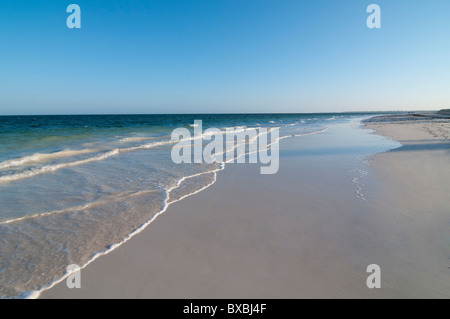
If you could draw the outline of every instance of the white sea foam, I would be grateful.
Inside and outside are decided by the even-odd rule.
[[[155,137],[125,137],[127,138],[122,138],[117,141],[117,142],[121,143],[136,142],[144,141],[149,140],[155,139]]]
[[[87,149],[75,150],[67,149],[62,151],[51,153],[46,154],[36,153],[32,155],[19,158],[15,159],[5,160],[7,161],[0,162],[0,169],[9,169],[15,167],[37,162],[45,162],[50,160],[68,157],[97,152],[101,150],[97,149]]]
[[[66,163],[57,164],[53,165],[49,165],[16,174],[6,175],[0,177],[0,183],[4,183],[18,180],[33,177],[37,175],[54,172],[61,169],[80,165],[102,160],[120,153],[120,149],[115,149],[104,153],[87,159]]]
[[[312,135],[325,132],[330,128],[328,127],[325,128],[321,130],[305,133],[298,134],[294,134],[293,136],[298,137],[303,136]]]
[[[173,141],[162,141],[158,142],[154,142],[141,145],[133,147],[123,148],[116,148],[106,152],[86,159],[65,163],[56,164],[52,165],[48,165],[38,168],[33,169],[23,172],[14,174],[6,175],[0,177],[0,183],[5,183],[36,176],[42,174],[54,172],[61,169],[71,167],[77,166],[103,160],[113,156],[119,155],[121,153],[129,152],[144,149],[148,149],[153,148],[158,146],[167,145],[174,143]]]
[[[364,201],[366,201],[367,200],[363,192],[364,182],[363,184],[361,180],[368,175],[367,171],[360,169],[356,168],[350,171],[350,172],[356,175],[357,176],[352,177],[352,181],[355,185],[356,187],[355,194],[356,192],[356,197]]]

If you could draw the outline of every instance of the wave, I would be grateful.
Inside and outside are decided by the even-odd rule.
[[[39,162],[43,162],[51,160],[79,155],[101,151],[98,149],[85,149],[77,150],[68,149],[53,153],[43,153],[45,154],[37,153],[31,155],[19,158],[7,160],[0,163],[0,169],[9,169],[15,167],[21,166],[32,163]]]
[[[81,160],[76,161],[45,166],[14,174],[0,176],[0,183],[6,183],[14,181],[33,177],[41,174],[50,173],[65,168],[77,166],[103,160],[122,153],[145,149],[150,149],[155,147],[173,144],[177,142],[173,140],[162,140],[164,141],[153,142],[126,148],[116,148],[96,156]],[[66,157],[99,151],[99,149],[85,149],[83,150],[67,150],[50,154],[36,154],[16,160],[11,160],[3,162],[5,167],[8,165],[12,167],[11,165],[15,165],[16,167],[28,162],[33,162],[59,158]],[[211,135],[210,133],[205,133],[201,135],[189,138],[188,140],[196,140]],[[246,127],[238,126],[234,128],[236,133],[246,129]],[[222,134],[226,133],[224,130]]]
[[[81,155],[92,153],[100,152],[106,148],[87,148],[78,150],[68,149],[52,153],[35,153],[35,154],[13,159],[11,159],[0,162],[0,170],[9,169],[22,166],[25,166],[29,164],[47,162],[53,160],[76,156]],[[126,137],[128,138],[123,138],[116,141],[118,143],[137,142],[156,139],[156,137]],[[85,146],[99,145],[99,143],[84,143]],[[146,144],[141,146],[144,148],[148,148],[153,146]],[[125,147],[122,151],[126,151]],[[132,150],[133,148],[129,148]]]
[[[117,141],[119,143],[137,142],[148,140],[155,139],[155,137],[129,137],[125,138],[122,138]]]
[[[0,177],[0,183],[5,183],[27,178],[33,177],[38,175],[53,172],[65,168],[77,166],[103,160],[121,153],[134,151],[136,150],[153,148],[158,146],[167,145],[175,142],[173,141],[162,141],[160,142],[148,143],[140,146],[125,148],[116,148],[96,156],[81,160],[65,163],[56,164],[52,165],[48,165],[38,168],[19,173],[9,175],[5,175]]]
[[[47,173],[54,172],[63,168],[71,167],[102,160],[120,153],[120,149],[115,149],[102,154],[87,159],[71,162],[52,165],[43,166],[43,167],[15,174],[7,175],[0,177],[0,183],[4,183],[32,177],[42,174]]]

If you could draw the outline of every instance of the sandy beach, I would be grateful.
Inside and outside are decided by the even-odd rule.
[[[410,116],[406,119],[386,117],[368,122],[365,128],[400,142],[403,146],[371,157],[363,162],[364,170],[355,170],[352,153],[335,151],[332,155],[314,146],[316,141],[314,136],[280,141],[280,171],[274,175],[259,175],[259,166],[252,164],[234,164],[221,171],[215,184],[203,191],[174,204],[144,231],[112,252],[96,260],[81,271],[81,289],[70,289],[62,282],[42,293],[41,298],[450,298],[449,194],[450,190],[450,120]],[[368,289],[366,267],[377,263],[381,268],[381,289]],[[348,150],[349,146],[336,136],[336,149]],[[303,153],[305,142],[314,152]]]

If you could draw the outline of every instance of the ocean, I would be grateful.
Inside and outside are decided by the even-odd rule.
[[[218,128],[223,132],[228,128],[279,128],[280,139],[316,134],[324,134],[330,127],[351,121],[359,121],[374,114],[351,113],[323,114],[241,114],[163,115],[75,115],[53,116],[0,116],[0,298],[28,298],[38,296],[40,291],[47,289],[65,278],[67,265],[75,264],[84,267],[94,260],[118,247],[148,226],[173,203],[197,193],[213,184],[217,178],[217,173],[225,168],[226,163],[174,163],[171,158],[171,150],[175,143],[170,139],[173,129],[182,127],[192,131],[194,120],[203,120],[203,129]],[[384,151],[387,146],[383,145],[374,151]]]

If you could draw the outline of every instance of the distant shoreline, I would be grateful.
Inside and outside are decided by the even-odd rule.
[[[399,114],[415,112],[419,112],[423,113],[428,112],[440,112],[438,111],[347,111],[343,112],[298,112],[300,113],[292,112],[283,112],[279,113],[267,112],[248,112],[238,113],[234,112],[228,113],[218,113],[220,112],[212,113],[107,113],[79,114],[0,114],[0,117],[17,116],[23,117],[44,116],[153,116],[151,115],[160,116],[175,116],[180,115],[184,116],[195,115],[201,116],[212,115],[278,115],[333,115],[341,114],[343,115],[362,114]]]

